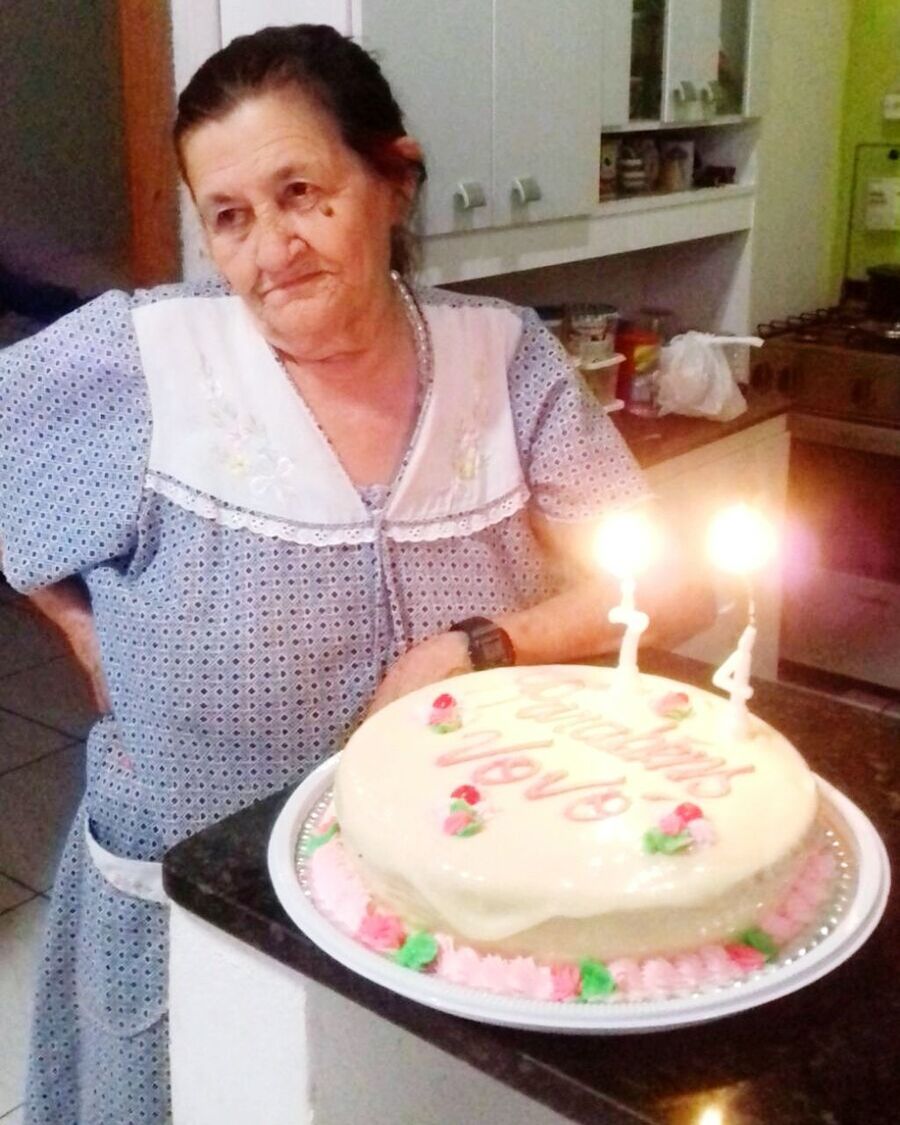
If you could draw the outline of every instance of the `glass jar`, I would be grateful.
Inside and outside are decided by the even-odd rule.
[[[569,328],[568,349],[575,359],[578,367],[584,372],[598,369],[613,357],[618,315],[618,311],[613,305],[599,304],[576,304],[568,307],[568,318]]]

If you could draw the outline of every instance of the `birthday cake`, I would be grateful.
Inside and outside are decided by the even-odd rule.
[[[333,816],[309,841],[312,894],[324,913],[359,940],[413,968],[434,970],[451,980],[547,999],[588,998],[617,990],[639,994],[729,979],[759,967],[813,920],[828,888],[831,859],[819,844],[817,785],[803,758],[782,735],[754,716],[744,739],[728,735],[727,701],[704,690],[642,674],[635,691],[618,690],[611,669],[569,666],[502,668],[455,678],[404,697],[368,719],[347,743],[336,773]]]

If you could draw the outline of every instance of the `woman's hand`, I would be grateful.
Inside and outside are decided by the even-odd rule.
[[[110,703],[102,666],[99,646],[90,601],[82,584],[77,579],[67,579],[28,594],[30,602],[62,632],[77,662],[87,675],[93,700],[100,713],[104,714],[110,712]]]
[[[431,637],[415,646],[403,655],[390,667],[375,694],[369,707],[368,714],[372,714],[393,701],[419,688],[452,676],[472,671],[468,653],[468,642],[464,633],[448,632]]]
[[[92,614],[88,613],[78,620],[70,620],[63,629],[67,641],[78,664],[87,675],[92,696],[96,707],[101,714],[109,714],[111,707],[101,661],[100,650]]]

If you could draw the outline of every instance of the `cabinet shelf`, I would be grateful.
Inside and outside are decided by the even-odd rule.
[[[729,127],[752,124],[757,121],[758,117],[739,115],[723,115],[695,121],[664,121],[653,119],[638,119],[617,125],[602,125],[600,135],[617,135],[621,134],[672,131],[692,131],[697,129]]]
[[[424,284],[447,283],[623,253],[747,230],[752,226],[755,187],[751,184],[738,184],[673,193],[642,195],[599,202],[589,215],[520,226],[434,236],[424,239],[423,267],[418,273]]]
[[[723,199],[730,199],[751,196],[755,193],[755,184],[729,184],[716,187],[696,188],[679,192],[648,192],[631,195],[623,195],[599,201],[594,212],[596,217],[606,217],[614,215],[681,207]]]

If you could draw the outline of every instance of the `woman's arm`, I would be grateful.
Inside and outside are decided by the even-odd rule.
[[[586,659],[618,650],[623,627],[608,623],[608,611],[621,600],[618,580],[601,572],[594,557],[595,523],[561,523],[532,514],[532,526],[548,557],[562,573],[563,592],[525,611],[498,616],[493,619],[510,635],[519,663],[530,664]],[[691,574],[676,533],[671,530],[664,537],[663,556],[637,582],[637,606],[649,615],[651,625],[641,639],[641,645],[673,648],[713,623],[716,611],[713,590]],[[651,503],[646,506],[647,518],[662,527],[664,522]]]
[[[564,586],[560,593],[526,610],[492,616],[487,606],[485,612],[510,636],[519,664],[555,663],[588,659],[618,650],[623,628],[608,623],[608,611],[620,600],[617,582],[599,573],[591,554],[596,524],[564,524],[533,516],[534,530],[551,561],[560,569]],[[716,612],[712,592],[692,578],[686,567],[670,554],[638,583],[637,599],[639,607],[649,614],[651,625],[642,638],[642,643],[671,648],[712,623]],[[416,645],[394,663],[373,698],[371,712],[413,690],[449,676],[471,670],[466,637],[459,632],[438,634]]]
[[[64,636],[79,665],[87,674],[95,704],[102,713],[109,711],[109,700],[101,663],[100,654],[89,597],[83,585],[78,579],[70,578],[36,590],[27,596],[29,600]],[[2,565],[2,544],[0,544],[0,565]]]

